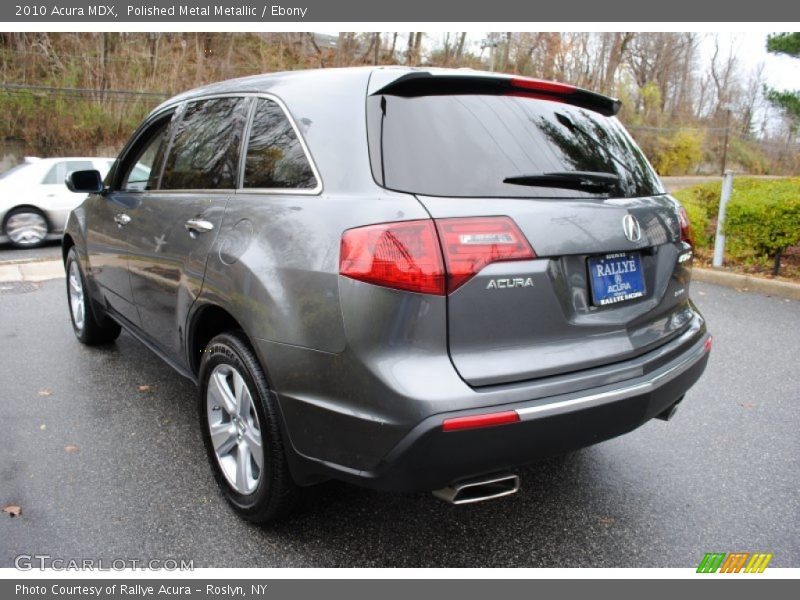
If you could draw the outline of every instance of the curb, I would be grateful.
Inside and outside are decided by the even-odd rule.
[[[768,279],[730,272],[722,270],[694,267],[692,271],[693,280],[739,289],[744,288],[748,291],[791,299],[800,300],[800,284],[777,280]]]
[[[60,260],[51,260],[47,261],[35,261],[12,263],[0,263],[0,283],[21,282],[37,282],[65,277],[64,266]]]
[[[54,257],[37,257],[39,258],[16,259],[0,260],[0,267],[4,266],[13,265],[20,265],[34,263],[46,262],[50,262],[55,261],[61,259]]]

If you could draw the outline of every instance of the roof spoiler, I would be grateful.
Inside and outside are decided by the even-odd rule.
[[[594,111],[606,116],[613,116],[617,114],[621,106],[620,100],[566,84],[544,80],[520,77],[502,77],[482,75],[450,74],[444,75],[427,72],[413,72],[400,77],[376,91],[371,95],[392,95],[406,97],[477,94],[488,95],[507,95],[542,99],[566,103]]]

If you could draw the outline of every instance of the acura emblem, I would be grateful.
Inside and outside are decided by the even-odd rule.
[[[641,228],[637,219],[632,214],[626,214],[623,219],[623,230],[627,239],[632,242],[638,242],[641,238]]]

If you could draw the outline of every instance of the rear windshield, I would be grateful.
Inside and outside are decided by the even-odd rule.
[[[596,196],[637,197],[664,193],[659,179],[639,149],[616,119],[585,109],[552,101],[512,96],[477,95],[449,95],[410,97],[374,95],[367,100],[369,145],[373,176],[380,185],[392,190],[435,196],[482,197],[546,197],[555,198]],[[504,178],[576,171],[611,173],[620,179],[614,190],[592,192],[504,183]]]

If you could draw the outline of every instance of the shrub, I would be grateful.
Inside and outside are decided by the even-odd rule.
[[[800,178],[789,178],[769,180],[742,177],[734,179],[733,193],[728,205],[725,225],[726,241],[726,253],[736,262],[768,264],[771,259],[777,263],[783,250],[800,242]],[[722,182],[712,182],[677,191],[675,196],[685,207],[692,223],[697,245],[701,247],[712,245]],[[700,231],[701,227],[706,235],[701,238]]]
[[[703,158],[702,150],[703,136],[696,132],[680,130],[668,137],[659,137],[652,155],[653,164],[659,174],[664,175],[677,175],[686,174],[694,170]]]
[[[719,203],[720,183],[706,183],[677,191],[674,196],[685,207],[690,223],[695,246],[702,248],[709,248],[713,246],[715,221]]]
[[[708,248],[713,242],[713,231],[710,230],[710,221],[706,213],[706,209],[702,204],[691,198],[680,201],[686,211],[690,223],[693,241],[695,245],[700,248]]]
[[[727,250],[731,256],[742,261],[767,263],[772,256],[775,262],[773,273],[777,274],[781,252],[788,247],[800,243],[800,178],[778,180],[762,181],[753,186],[749,181],[740,189],[734,184],[734,193],[727,209],[725,228],[727,240]]]

